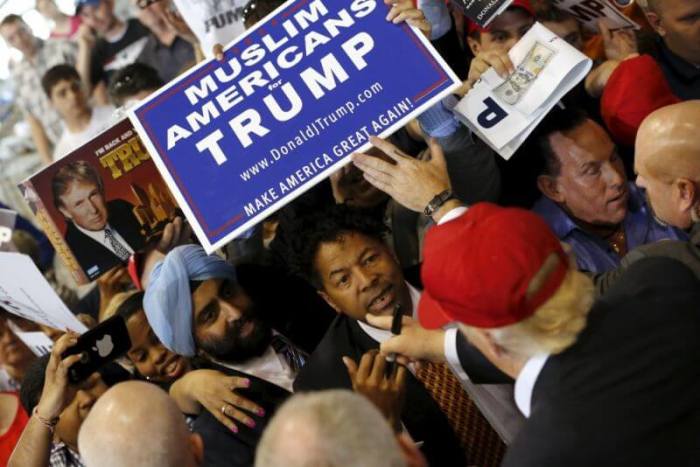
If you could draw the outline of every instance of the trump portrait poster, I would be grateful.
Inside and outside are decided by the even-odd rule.
[[[205,61],[174,80],[129,112],[133,123],[206,250],[211,252],[243,233],[350,161],[349,154],[369,148],[369,135],[387,136],[450,92],[460,82],[417,29],[385,20],[390,8],[380,0],[290,0],[226,48],[224,59]]]

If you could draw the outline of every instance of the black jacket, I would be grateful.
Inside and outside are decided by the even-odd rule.
[[[342,359],[346,355],[358,362],[363,354],[372,349],[378,349],[378,344],[361,329],[356,321],[343,315],[338,315],[317,348],[299,373],[294,383],[294,392],[339,388],[352,389],[352,384]],[[430,394],[416,378],[409,374],[407,379],[406,398],[401,419],[413,439],[424,442],[422,449],[430,465],[445,467],[466,465],[463,452],[445,416]]]
[[[624,275],[593,307],[586,327],[575,344],[564,352],[548,359],[534,386],[530,417],[509,450],[503,463],[504,467],[605,466],[625,467],[662,466],[687,467],[700,465],[700,282],[686,266],[667,258],[648,258],[632,264]]]
[[[73,254],[89,279],[95,278],[111,268],[121,264],[120,259],[106,247],[81,232],[72,222],[68,221],[65,239]],[[117,231],[134,250],[138,250],[144,246],[144,238],[141,231],[141,226],[132,212],[134,206],[125,200],[115,199],[107,203],[108,221],[111,227]]]
[[[235,390],[242,396],[263,407],[266,413],[264,417],[247,413],[256,423],[254,429],[237,422],[239,431],[236,435],[230,431],[205,409],[194,421],[194,432],[198,433],[202,438],[204,446],[204,467],[234,467],[253,466],[256,447],[264,429],[277,408],[291,395],[288,391],[276,385],[251,375],[207,362],[206,367],[217,370],[228,375],[248,378],[251,382],[250,387]]]

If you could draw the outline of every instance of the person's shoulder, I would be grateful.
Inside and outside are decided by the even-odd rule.
[[[333,322],[324,336],[299,372],[294,382],[294,391],[307,390],[319,390],[346,386],[349,381],[342,358],[348,354],[346,334],[347,336],[347,320],[343,315],[339,315]]]

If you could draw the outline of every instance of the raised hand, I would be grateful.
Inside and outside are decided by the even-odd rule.
[[[352,155],[353,163],[364,173],[364,177],[374,186],[391,196],[395,201],[409,209],[418,212],[422,212],[431,200],[440,193],[451,188],[444,155],[441,146],[434,140],[428,140],[431,158],[425,161],[408,156],[388,141],[375,137],[371,137],[370,142],[388,156],[394,163],[388,162],[379,158],[364,154],[356,153]]]
[[[398,364],[392,375],[385,375],[386,355],[375,350],[371,350],[363,355],[358,366],[356,362],[348,357],[342,357],[348,371],[355,392],[363,395],[373,402],[384,415],[396,431],[400,431],[400,416],[405,398],[406,367]]]

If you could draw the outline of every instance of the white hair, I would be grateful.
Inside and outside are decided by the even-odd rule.
[[[406,463],[397,440],[388,423],[375,406],[365,398],[347,390],[330,390],[311,393],[294,395],[278,411],[271,421],[263,435],[257,449],[255,467],[405,467]]]
[[[82,425],[78,439],[79,451],[87,467],[123,467],[128,466],[173,467],[186,466],[192,455],[190,451],[189,433],[183,416],[172,399],[163,390],[152,384],[132,381],[116,385],[104,394],[95,404]]]

